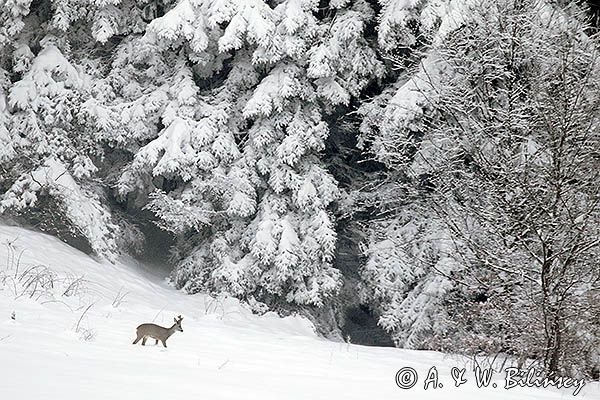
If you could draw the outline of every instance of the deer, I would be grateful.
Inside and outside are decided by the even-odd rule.
[[[180,315],[174,319],[174,324],[169,328],[162,327],[158,325],[151,323],[147,323],[139,325],[136,330],[137,336],[133,343],[134,345],[138,343],[142,338],[142,345],[145,345],[146,341],[148,337],[155,339],[155,345],[157,345],[160,340],[165,348],[167,348],[166,342],[169,337],[176,331],[184,332],[181,326],[182,319],[184,318]]]

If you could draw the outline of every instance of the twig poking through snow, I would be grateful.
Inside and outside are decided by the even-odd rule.
[[[166,306],[162,307],[154,317],[151,322],[155,322],[156,319],[164,310]]]
[[[115,308],[119,307],[121,304],[125,302],[124,299],[129,293],[130,292],[123,292],[124,287],[121,287],[115,298],[112,303],[112,306]]]
[[[73,308],[68,305],[68,304],[63,301],[57,300],[45,300],[47,301],[43,301],[39,304],[56,303],[61,304],[65,306],[72,312],[73,312]]]
[[[79,330],[80,323],[82,319],[87,312],[95,303],[92,303],[87,307],[81,315],[77,323],[75,331],[76,331],[78,334]]]

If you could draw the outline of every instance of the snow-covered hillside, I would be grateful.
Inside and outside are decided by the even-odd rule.
[[[19,228],[0,225],[0,399],[155,399],[161,396],[172,399],[359,399],[432,399],[436,398],[487,399],[564,399],[572,396],[573,389],[551,389],[517,388],[504,391],[504,374],[496,376],[497,388],[477,388],[470,374],[464,375],[470,381],[456,389],[450,374],[450,368],[468,366],[457,358],[437,353],[360,346],[328,341],[316,336],[310,323],[301,317],[280,318],[271,313],[257,317],[233,299],[213,299],[205,295],[186,295],[169,287],[162,278],[132,260],[122,260],[114,265],[97,261],[49,236]],[[146,346],[132,345],[137,325],[151,321],[164,326],[171,326],[174,315],[183,315],[183,333],[177,332],[169,339],[167,349],[150,342]],[[395,383],[396,372],[402,367],[413,367],[419,374],[419,381],[413,389],[401,390]],[[423,379],[431,366],[437,366],[444,388],[423,390]],[[576,398],[600,399],[600,384],[588,383]]]

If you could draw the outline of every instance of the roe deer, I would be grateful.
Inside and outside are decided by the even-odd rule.
[[[148,323],[142,324],[137,327],[137,336],[133,343],[136,344],[142,338],[142,345],[144,345],[148,337],[155,339],[157,345],[160,340],[165,348],[167,347],[166,340],[176,331],[184,332],[181,326],[182,319],[181,315],[174,319],[174,324],[169,328],[165,328],[152,323]]]

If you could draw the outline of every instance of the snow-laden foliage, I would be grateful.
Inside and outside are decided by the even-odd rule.
[[[62,224],[70,234],[82,237],[90,249],[101,256],[112,259],[119,253],[118,244],[129,241],[120,234],[125,225],[114,220],[99,173],[104,154],[101,143],[89,128],[89,116],[82,112],[83,106],[99,90],[94,84],[105,57],[102,49],[94,50],[96,39],[100,45],[114,36],[143,31],[145,23],[141,19],[141,11],[135,1],[107,2],[103,0],[87,2],[66,0],[52,2],[4,1],[0,9],[0,137],[3,145],[0,151],[0,212],[22,217],[36,224],[35,208],[51,209],[49,221],[43,221],[41,225],[54,225],[60,232]]]
[[[111,220],[111,214],[101,199],[101,195],[89,179],[98,171],[92,159],[100,154],[97,144],[87,133],[77,112],[82,102],[89,94],[91,78],[82,69],[73,65],[58,47],[60,41],[49,36],[40,41],[41,48],[36,56],[29,47],[23,43],[12,52],[16,72],[22,75],[13,83],[2,100],[4,112],[1,118],[4,126],[0,133],[9,145],[1,149],[4,171],[1,182],[6,189],[0,198],[0,212],[21,212],[37,205],[40,196],[48,196],[55,201],[61,214],[65,216],[72,228],[85,238],[96,253],[111,258],[117,253],[115,238],[120,230]]]
[[[380,315],[379,324],[387,330],[392,332],[395,340],[402,347],[417,348],[432,347],[432,337],[446,334],[448,314],[443,306],[443,302],[449,292],[456,289],[457,283],[452,279],[463,269],[454,256],[458,249],[443,224],[435,218],[424,216],[423,209],[405,207],[402,211],[393,217],[374,222],[369,227],[367,245],[364,250],[368,260],[361,270],[362,283],[361,292],[364,303],[377,305]]]
[[[18,178],[4,195],[0,203],[0,211],[13,208],[18,210],[33,206],[38,200],[39,195],[49,196],[59,202],[61,210],[72,226],[88,239],[93,251],[110,259],[118,253],[116,235],[120,229],[111,220],[110,211],[102,204],[100,196],[91,189],[80,186],[66,169],[60,161],[53,157],[48,157],[43,165],[33,171]]]
[[[188,290],[226,290],[242,297],[252,294],[265,300],[281,298],[290,303],[320,305],[340,287],[340,273],[332,267],[336,236],[331,206],[338,192],[336,183],[319,158],[328,136],[327,115],[338,104],[346,105],[385,70],[364,36],[366,25],[376,17],[366,1],[338,8],[334,18],[316,18],[317,1],[283,1],[273,7],[257,1],[182,1],[150,23],[145,36],[118,45],[110,73],[95,86],[103,91],[85,104],[85,111],[94,118],[99,135],[112,146],[132,152],[134,160],[125,168],[117,183],[120,196],[133,196],[158,216],[160,226],[181,237],[173,280]],[[191,233],[197,241],[194,245],[183,242]]]

